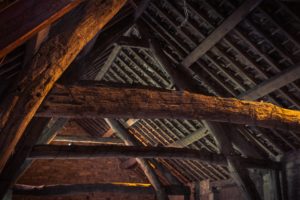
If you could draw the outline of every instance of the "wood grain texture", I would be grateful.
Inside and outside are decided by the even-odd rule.
[[[25,129],[31,120],[44,99],[57,80],[68,67],[83,48],[121,8],[126,1],[124,0],[108,0],[96,1],[89,1],[86,8],[86,12],[81,21],[72,33],[64,32],[45,42],[35,56],[18,84],[16,93],[7,97],[5,102],[9,102],[7,109],[3,111],[3,115],[1,115],[0,122],[1,133],[0,134],[0,169],[2,169],[8,158],[14,150],[15,146],[23,134]]]
[[[149,183],[95,183],[93,184],[73,184],[51,185],[33,186],[27,185],[23,185],[19,184],[14,187],[13,191],[15,195],[20,195],[41,196],[56,196],[80,194],[84,193],[101,192],[127,193],[138,194],[155,194],[154,190]],[[185,186],[177,186],[171,185],[165,187],[169,195],[182,195],[189,194],[190,192],[189,188]]]
[[[58,0],[54,2],[45,1],[29,0],[22,0],[17,2],[0,13],[0,23],[1,27],[0,36],[0,58],[4,56],[43,29],[51,24],[74,8],[84,0]]]
[[[51,116],[71,118],[93,118],[97,117],[104,118],[165,118],[188,119],[203,119],[211,121],[227,122],[238,124],[246,124],[254,126],[287,130],[300,131],[300,111],[281,108],[270,103],[262,102],[240,100],[233,98],[226,98],[207,96],[186,91],[176,91],[155,89],[131,88],[126,87],[122,88],[118,88],[101,86],[87,86],[83,87],[79,86],[71,86],[67,88],[61,87],[60,94],[52,94],[43,108],[38,112],[38,116]]]
[[[84,159],[101,158],[108,157],[131,158],[157,158],[172,159],[193,160],[197,160],[203,162],[219,165],[227,165],[226,157],[222,154],[213,153],[205,150],[197,150],[184,148],[158,147],[130,146],[111,145],[93,146],[87,146],[73,145],[69,146],[63,145],[36,145],[28,157],[28,159],[79,159],[86,158]],[[281,167],[280,162],[267,162],[261,159],[244,158],[237,155],[233,155],[233,157],[246,167],[251,168],[273,169],[277,169]]]

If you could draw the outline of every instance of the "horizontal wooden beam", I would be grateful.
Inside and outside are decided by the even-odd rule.
[[[182,61],[182,65],[186,67],[189,67],[201,57],[218,42],[230,31],[237,25],[255,8],[259,5],[262,0],[245,0],[242,5],[235,10],[228,18],[224,20],[222,24],[213,31],[208,37],[203,40],[199,46],[195,49]]]
[[[137,146],[122,146],[116,145],[94,146],[85,146],[73,145],[69,146],[63,145],[38,145],[33,148],[31,153],[27,158],[29,159],[87,159],[108,157],[131,158],[157,158],[170,159],[193,160],[197,160],[199,161],[213,164],[226,166],[227,162],[225,156],[221,154],[214,153],[203,150],[198,150],[182,148],[151,147]],[[280,163],[267,160],[263,160],[248,158],[243,158],[239,156],[233,156],[247,167],[252,168],[264,168],[268,169],[273,168],[277,169],[281,167]]]
[[[33,0],[28,0],[24,1],[18,1],[0,13],[0,24],[1,28],[0,35],[0,58],[7,54],[14,49],[43,29],[51,24],[71,10],[82,2],[82,0],[62,0],[54,2],[43,1]]]
[[[138,119],[128,119],[124,124],[123,122],[123,126],[127,128],[131,127],[132,126],[140,120]],[[106,131],[103,135],[103,137],[111,137],[114,133],[114,131],[111,127],[110,129]]]
[[[286,85],[295,81],[300,78],[300,64],[299,64],[294,67],[289,69],[288,69],[280,74],[260,84],[246,92],[239,96],[238,98],[242,99],[253,100],[260,98]]]
[[[103,138],[103,137],[82,136],[57,136],[52,140],[55,142],[63,142],[79,144],[81,143],[94,144],[107,144],[105,145],[112,144],[120,144],[124,145],[124,143],[121,139],[117,138],[113,138],[107,137]]]
[[[209,134],[207,130],[208,129],[202,128],[200,129],[199,129],[187,136],[172,143],[166,146],[167,147],[171,147],[182,148],[187,146],[195,142],[208,135]],[[136,165],[136,161],[133,157],[122,162],[121,165],[124,169],[128,169]]]
[[[238,124],[245,124],[267,128],[276,128],[286,130],[300,131],[300,111],[285,109],[269,103],[240,100],[232,98],[213,97],[185,91],[175,91],[159,89],[122,88],[104,87],[99,86],[95,87],[89,87],[71,86],[67,88],[65,87],[56,88],[59,94],[52,94],[43,108],[38,112],[38,116],[53,117],[51,116],[70,118],[93,118],[97,117],[104,118],[166,118],[189,119],[203,119],[212,121],[227,122]],[[62,94],[68,94],[72,94],[63,96]]]
[[[22,185],[18,184],[14,186],[13,191],[13,195],[20,195],[25,196],[23,195],[38,196],[60,196],[80,194],[86,193],[99,192],[122,193],[140,194],[142,195],[147,194],[151,195],[156,193],[153,188],[150,184],[146,183],[94,183],[92,184],[74,184],[52,185],[46,185],[38,186]],[[168,195],[189,195],[190,191],[189,187],[181,186],[170,185],[166,187],[166,191]]]

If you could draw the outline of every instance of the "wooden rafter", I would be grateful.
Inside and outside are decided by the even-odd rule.
[[[131,88],[125,87],[121,89],[119,88],[99,86],[87,86],[83,87],[79,86],[75,86],[61,87],[56,89],[61,94],[66,94],[71,93],[77,104],[70,102],[70,95],[66,96],[51,94],[49,99],[43,107],[37,114],[37,116],[50,116],[70,118],[91,118],[98,117],[103,118],[107,117],[134,118],[166,118],[189,119],[204,119],[214,121],[235,123],[236,124],[245,124],[268,128],[274,128],[286,130],[300,131],[300,111],[295,110],[285,109],[270,103],[240,100],[232,98],[213,97],[185,91],[174,91],[159,89],[151,89]]]
[[[86,158],[84,159],[101,158],[108,157],[131,158],[158,158],[171,159],[194,160],[223,166],[227,165],[226,157],[222,154],[213,153],[205,150],[198,150],[183,148],[161,147],[128,146],[112,145],[90,146],[70,145],[72,146],[64,145],[36,145],[28,157],[28,159],[79,159]],[[273,161],[267,162],[262,159],[244,158],[237,155],[233,155],[241,164],[248,168],[276,169],[280,169],[282,165],[278,162]]]
[[[0,14],[0,23],[2,26],[0,33],[0,58],[2,57],[17,47],[43,29],[80,4],[83,0],[61,0],[51,4],[50,6],[48,1],[25,0],[27,1],[19,1],[9,7]]]
[[[231,173],[232,178],[234,179],[236,183],[239,187],[242,192],[242,193],[247,200],[260,200],[261,198],[255,186],[253,181],[251,179],[248,171],[236,158],[232,156],[235,152],[230,137],[229,137],[223,133],[225,132],[229,132],[223,129],[226,128],[226,127],[219,123],[216,123],[204,121],[205,125],[208,129],[209,131],[216,139],[220,152],[223,153],[226,157],[228,165],[228,168]]]
[[[125,2],[125,0],[100,2],[95,0],[96,1],[89,1],[86,7],[86,14],[79,23],[72,33],[68,32],[64,32],[45,42],[37,54],[33,59],[25,74],[17,84],[17,92],[10,95],[5,99],[7,105],[0,118],[0,125],[1,129],[0,138],[0,169],[2,169],[24,132],[40,105],[56,81],[80,52],[83,48],[99,31],[119,10]],[[22,114],[20,116],[20,110]]]
[[[226,136],[224,130],[225,127],[222,124],[214,122],[213,123],[202,121],[206,126],[211,134],[214,135],[220,150],[224,154],[226,158],[228,163],[228,167],[231,172],[231,176],[235,179],[245,197],[249,200],[261,199],[254,185],[249,176],[247,169],[244,168],[244,166],[240,165],[236,158],[230,156],[234,154],[232,142],[229,135]],[[161,50],[162,48],[159,44],[157,40],[149,35],[146,29],[146,25],[140,24],[140,32],[144,33],[143,35],[149,39],[150,43],[150,47],[158,61],[160,61],[166,70],[168,71],[172,78],[173,83],[181,90],[187,90],[191,91],[195,90],[194,83],[188,83],[193,80],[188,71],[182,71],[182,69],[186,69],[183,62],[182,66],[177,66],[176,70],[174,66],[173,67],[171,62],[168,58],[166,54]],[[208,49],[204,49],[206,53]],[[231,131],[229,128],[227,132]],[[181,69],[181,72],[177,69]],[[212,42],[214,46],[215,43]],[[239,146],[239,143],[236,144]],[[233,16],[237,17],[236,15]]]
[[[204,128],[200,128],[202,129],[199,129],[189,135],[166,146],[166,147],[170,147],[183,148],[195,142],[208,135],[208,131]],[[125,168],[126,165],[126,168],[130,168],[136,164],[135,160],[133,159],[128,159],[122,163]]]
[[[20,195],[41,196],[55,196],[59,195],[59,196],[79,194],[97,192],[125,193],[138,194],[155,194],[154,188],[150,184],[146,183],[96,183],[92,184],[82,184],[48,185],[39,186],[21,185],[19,184],[14,187],[13,191],[14,195]],[[169,195],[189,195],[190,191],[188,187],[184,186],[179,186],[169,185],[171,186],[166,186],[166,190]]]
[[[260,4],[262,0],[246,0],[243,4],[234,11],[228,18],[224,20],[222,24],[215,29],[204,41],[202,41],[200,45],[195,49],[182,61],[182,65],[185,67],[189,67],[195,62],[202,56],[218,42],[230,31],[245,18],[246,15],[248,14]]]

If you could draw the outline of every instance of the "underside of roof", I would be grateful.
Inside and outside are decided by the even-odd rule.
[[[148,28],[151,36],[156,39],[166,57],[170,60],[173,67],[182,66],[189,70],[190,78],[197,84],[198,92],[205,95],[268,102],[288,109],[299,110],[300,106],[300,14],[296,11],[300,5],[276,0],[177,0],[151,0],[138,20]],[[176,84],[149,44],[148,39],[144,37],[139,26],[131,18],[136,15],[136,6],[145,1],[130,1],[121,9],[85,47],[58,81],[59,84],[87,83],[91,82],[103,85],[158,88],[176,91]],[[141,145],[149,147],[171,147],[193,149],[217,154],[221,153],[215,135],[202,119],[188,119],[158,118],[144,119],[118,118],[117,120]],[[232,141],[235,154],[244,158],[248,157],[250,152],[262,159],[277,161],[285,154],[300,149],[300,131],[264,128],[258,126],[230,124],[231,133],[224,132]],[[232,179],[231,170],[226,166],[195,160],[157,158],[152,162],[157,162],[181,183],[186,184],[209,179],[214,182]],[[52,118],[52,123],[59,123],[57,130],[75,123],[86,135],[67,134],[61,129],[54,139],[54,143],[63,144],[77,144],[74,138],[85,137],[87,145],[96,145],[99,138],[109,138],[115,140],[108,140],[119,145],[124,144],[106,119],[89,117],[73,119]],[[36,52],[32,52],[32,45],[37,43],[35,39],[31,38],[0,59],[0,95],[3,99],[10,91],[21,72],[26,73],[26,67]],[[55,36],[63,30],[72,30],[85,13],[85,4],[83,3],[49,26],[44,41]],[[121,158],[121,167],[132,170],[137,164],[134,158]],[[158,174],[164,185],[168,182],[162,175]],[[66,136],[72,136],[74,141],[68,141]],[[57,94],[55,88],[49,94]]]

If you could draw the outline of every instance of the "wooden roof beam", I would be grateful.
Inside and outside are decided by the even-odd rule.
[[[203,121],[203,122],[208,129],[211,134],[215,137],[217,144],[219,148],[219,151],[225,155],[227,160],[228,166],[231,176],[239,187],[242,193],[247,200],[260,200],[261,198],[256,188],[254,183],[251,179],[248,171],[240,162],[240,161],[233,156],[231,156],[235,154],[231,138],[223,133],[231,131],[229,130],[223,130],[227,128],[227,127],[219,123],[218,123]]]
[[[28,159],[32,160],[39,159],[82,159],[103,158],[107,157],[130,158],[154,158],[171,159],[194,160],[223,166],[227,165],[226,157],[222,154],[213,153],[205,150],[198,150],[183,148],[161,147],[128,146],[112,145],[95,146],[65,145],[36,145],[28,157]],[[273,161],[267,162],[262,159],[244,158],[237,155],[233,155],[238,161],[246,167],[249,168],[276,169],[281,169],[281,163]]]
[[[54,3],[53,1],[50,6],[48,1],[27,0],[25,1],[18,1],[0,13],[0,26],[2,27],[0,33],[0,58],[7,54],[14,49],[45,28],[70,11],[80,4],[83,0],[62,0]]]
[[[136,160],[151,184],[155,190],[157,199],[160,200],[167,200],[168,198],[164,187],[154,170],[148,162],[148,161],[142,158],[136,158]],[[114,119],[105,119],[105,120],[109,125],[116,133],[125,143],[125,145],[130,146],[128,145],[140,146],[140,144],[136,138],[128,132],[128,131],[121,123]]]
[[[117,145],[124,145],[124,143],[121,139],[117,138],[105,137],[101,137],[83,136],[59,136],[61,135],[57,136],[52,140],[55,142],[60,142],[76,144],[83,144],[81,143],[88,144],[104,144],[108,145],[112,144]]]
[[[13,191],[13,195],[20,195],[24,196],[28,195],[33,196],[44,196],[42,197],[51,196],[58,196],[56,195],[62,196],[80,194],[98,192],[122,193],[138,194],[142,195],[147,194],[155,194],[154,188],[150,184],[146,183],[95,183],[91,184],[74,184],[54,185],[32,186],[28,185],[24,185],[18,184],[14,186]],[[170,185],[166,187],[166,192],[170,195],[189,195],[190,191],[189,187],[185,186],[180,186]]]
[[[27,160],[26,159],[32,148],[36,144],[46,144],[53,138],[55,133],[63,126],[66,120],[62,119],[54,120],[54,123],[49,124],[51,118],[34,118],[31,122],[26,131],[26,132],[16,147],[16,150],[10,158],[0,174],[0,198],[1,200],[9,188],[13,186],[13,185],[26,169],[30,166],[32,162]]]
[[[199,46],[195,49],[182,61],[182,65],[187,68],[189,67],[201,57],[218,42],[230,31],[237,25],[254,9],[263,1],[261,0],[247,0],[242,3],[242,5],[237,8],[228,18],[224,20],[222,24],[213,31],[207,38],[203,40]]]
[[[170,144],[165,147],[168,147],[183,148],[195,142],[208,135],[208,133],[207,129],[203,128],[199,129],[187,136]],[[128,159],[122,162],[123,169],[124,168],[128,169],[130,168],[136,164],[135,160],[133,159]]]
[[[300,79],[300,64],[298,64],[293,67],[288,69],[277,75],[265,81],[253,88],[238,96],[241,99],[254,100],[258,99],[282,87],[299,79]]]
[[[26,128],[34,116],[39,107],[46,96],[52,88],[54,84],[84,47],[120,9],[126,1],[125,0],[101,2],[94,0],[96,1],[88,1],[86,8],[86,13],[72,33],[64,32],[45,42],[40,49],[38,53],[33,59],[30,65],[17,84],[16,93],[7,96],[4,100],[7,104],[0,117],[0,125],[1,129],[0,138],[0,169],[2,170],[9,157],[15,149],[16,145],[24,133]],[[48,10],[49,8],[48,2],[44,2]],[[20,110],[22,113],[20,116]]]
[[[248,200],[252,200],[261,199],[254,185],[249,176],[247,169],[244,168],[244,166],[238,164],[237,160],[230,156],[235,154],[233,147],[231,139],[224,132],[224,125],[214,122],[210,122],[202,121],[207,127],[210,133],[215,136],[216,140],[219,145],[220,152],[225,154],[228,163],[228,167],[230,171],[232,176],[240,187],[241,191]],[[195,91],[194,82],[190,83],[192,79],[187,78],[191,77],[188,71],[179,72],[186,68],[186,66],[178,66],[176,70],[171,62],[162,50],[162,48],[158,41],[150,35],[143,25],[142,23],[139,28],[140,32],[149,39],[151,49],[157,60],[161,62],[161,63],[169,73],[172,78],[173,83],[176,85],[179,90]],[[229,133],[232,130],[228,130]],[[237,145],[239,146],[239,142]]]

